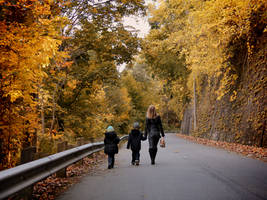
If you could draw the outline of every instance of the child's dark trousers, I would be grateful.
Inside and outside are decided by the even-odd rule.
[[[140,151],[132,151],[132,162],[135,162],[137,159],[139,162],[140,156]]]
[[[115,158],[115,154],[108,154],[108,166],[109,168],[113,168],[114,166]]]

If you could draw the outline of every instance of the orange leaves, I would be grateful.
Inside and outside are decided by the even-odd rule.
[[[96,8],[93,8],[92,11],[93,13],[97,14],[98,12]]]
[[[68,81],[67,86],[68,84],[68,87],[72,88],[70,89],[75,89],[77,84],[77,80],[73,79],[75,80]]]
[[[73,61],[66,61],[68,62],[64,62],[62,67],[66,67],[67,68],[71,67],[71,66],[73,63]]]
[[[80,163],[75,164],[68,167],[67,170],[67,178],[58,178],[55,174],[42,181],[39,182],[34,185],[33,193],[32,198],[35,199],[41,200],[54,199],[60,194],[65,191],[70,186],[74,183],[75,183],[84,175],[90,172],[92,173],[94,169],[98,166],[99,163],[102,163],[105,156],[103,152],[98,152],[100,153],[93,154],[91,158],[87,157],[83,159],[82,164]]]
[[[22,144],[25,140],[30,141],[33,134],[39,128],[38,119],[38,93],[43,79],[48,75],[42,70],[49,65],[52,58],[57,57],[57,60],[61,60],[65,56],[64,52],[58,52],[58,48],[61,43],[60,29],[64,24],[62,17],[52,16],[50,9],[49,1],[27,0],[12,1],[6,0],[0,2],[0,4],[4,4],[4,12],[1,13],[0,30],[0,72],[1,76],[0,101],[1,106],[0,119],[4,124],[0,126],[1,132],[0,139],[4,145],[2,153],[5,157],[0,164],[0,168],[13,166],[16,162],[17,157],[15,156],[19,151]],[[5,159],[10,160],[10,164],[6,162]]]

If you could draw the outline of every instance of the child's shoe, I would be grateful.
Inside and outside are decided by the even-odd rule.
[[[139,165],[139,160],[136,160],[135,163],[137,165]]]
[[[135,165],[135,162],[133,161],[130,163],[133,165]]]

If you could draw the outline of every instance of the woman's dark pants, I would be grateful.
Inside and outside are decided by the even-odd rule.
[[[151,136],[153,137],[149,137],[149,152],[151,160],[151,164],[155,164],[155,160],[157,152],[157,147],[160,137],[158,136]]]
[[[108,154],[108,167],[109,169],[114,167],[115,157],[115,155],[113,154]]]

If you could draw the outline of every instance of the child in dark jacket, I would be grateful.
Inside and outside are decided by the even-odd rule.
[[[131,146],[132,154],[132,165],[137,164],[135,165],[139,165],[140,159],[141,141],[142,140],[146,140],[146,139],[140,131],[139,129],[140,127],[138,122],[135,122],[133,126],[133,128],[130,133],[129,136],[127,145],[127,149],[129,149]]]
[[[120,142],[120,138],[117,135],[112,126],[109,126],[106,131],[104,141],[104,145],[105,145],[104,149],[104,153],[108,155],[108,169],[110,169],[114,167],[115,158],[115,154],[119,153],[118,152],[118,143]]]

